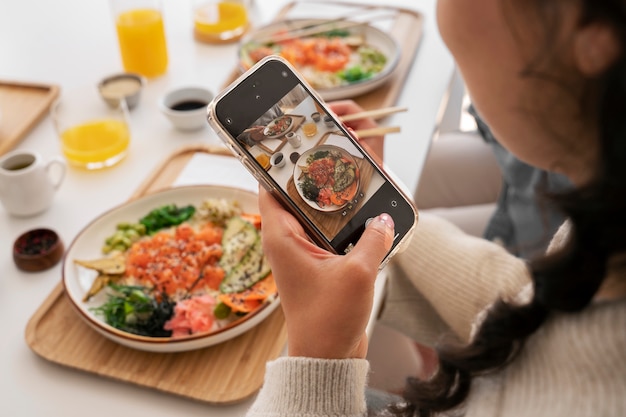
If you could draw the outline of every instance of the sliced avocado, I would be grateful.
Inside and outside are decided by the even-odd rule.
[[[258,232],[255,226],[240,217],[233,217],[227,222],[222,239],[222,243],[223,253],[219,263],[227,274],[237,265],[241,262],[250,249],[260,237]]]
[[[235,293],[243,291],[252,286],[257,282],[266,277],[271,271],[269,264],[263,253],[260,236],[258,234],[258,239],[246,254],[239,264],[238,264],[231,270],[227,274],[220,285],[220,291],[223,293]]]

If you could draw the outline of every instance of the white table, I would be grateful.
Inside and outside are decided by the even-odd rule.
[[[3,325],[0,355],[0,416],[73,416],[108,417],[112,415],[189,416],[239,416],[244,414],[251,401],[236,405],[216,407],[75,371],[49,363],[31,352],[24,339],[25,327],[30,317],[60,280],[60,265],[41,273],[25,273],[16,269],[11,258],[11,243],[23,231],[37,227],[51,227],[58,231],[65,243],[69,244],[82,227],[105,210],[125,201],[153,169],[169,155],[183,146],[195,144],[219,144],[219,139],[208,129],[192,133],[177,133],[157,110],[156,101],[170,87],[188,84],[201,84],[217,91],[235,64],[236,45],[212,46],[195,43],[191,34],[189,2],[178,0],[164,0],[164,12],[170,59],[168,74],[151,82],[145,90],[139,107],[131,113],[133,139],[127,160],[112,169],[96,172],[70,169],[51,209],[40,216],[23,219],[10,217],[0,205],[0,313]],[[0,5],[0,79],[57,84],[63,89],[94,85],[104,76],[121,70],[115,32],[107,0],[1,0]],[[426,15],[422,43],[399,103],[409,107],[409,112],[393,116],[388,122],[402,126],[404,133],[388,137],[385,151],[387,163],[410,190],[414,189],[453,71],[453,62],[438,36],[434,14],[434,0],[395,0],[396,5],[420,9]],[[48,156],[61,154],[51,121],[47,116],[17,147],[21,149],[33,149]],[[281,0],[255,0],[256,23],[268,22],[287,1]],[[361,0],[360,3],[380,3],[380,0]]]

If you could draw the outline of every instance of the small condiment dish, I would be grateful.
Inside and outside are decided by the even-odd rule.
[[[281,152],[275,152],[270,159],[270,161],[271,165],[279,168],[284,166],[285,164],[285,159],[286,159],[283,153]]]
[[[201,87],[192,86],[190,87],[183,87],[174,89],[163,95],[159,101],[159,109],[170,121],[177,129],[185,131],[198,130],[208,125],[206,118],[207,111],[206,108],[215,95],[208,89]]]
[[[17,267],[23,271],[32,272],[39,272],[50,268],[57,264],[63,256],[64,252],[64,245],[57,233],[52,230],[44,228],[29,230],[16,239],[13,246],[13,259]]]
[[[132,73],[120,73],[104,78],[98,85],[98,89],[101,96],[109,106],[113,108],[117,107],[120,100],[125,100],[128,110],[135,108],[139,103],[141,92],[147,82],[144,77],[140,75]]]

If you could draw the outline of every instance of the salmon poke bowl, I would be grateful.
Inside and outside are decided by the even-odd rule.
[[[395,40],[387,33],[369,24],[357,24],[347,27],[339,25],[335,28],[332,24],[325,25],[323,31],[301,36],[297,33],[311,33],[304,30],[299,32],[298,28],[320,27],[325,21],[321,19],[290,19],[269,24],[251,32],[242,39],[239,50],[240,66],[243,72],[268,55],[279,55],[289,61],[321,96],[325,100],[333,100],[354,97],[368,92],[384,84],[392,75],[399,62],[400,50]],[[340,22],[344,25],[351,22]]]
[[[74,239],[64,257],[62,269],[64,289],[73,307],[89,326],[105,337],[127,347],[154,352],[177,352],[203,348],[227,341],[255,327],[271,314],[280,303],[271,269],[261,247],[261,219],[258,211],[256,194],[242,189],[217,186],[184,186],[153,193],[107,211],[89,224]]]

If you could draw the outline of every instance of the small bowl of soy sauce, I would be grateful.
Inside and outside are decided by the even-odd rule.
[[[61,259],[64,253],[64,245],[57,233],[51,229],[43,228],[39,228],[25,232],[16,239],[13,246],[13,259],[17,267],[22,270],[28,272],[39,272],[50,268],[56,265]]]
[[[206,111],[207,106],[215,96],[211,91],[203,87],[192,86],[190,87],[183,87],[174,89],[163,95],[159,102],[159,108],[164,115],[168,118],[175,128],[185,131],[189,131],[198,130],[207,126]]]

